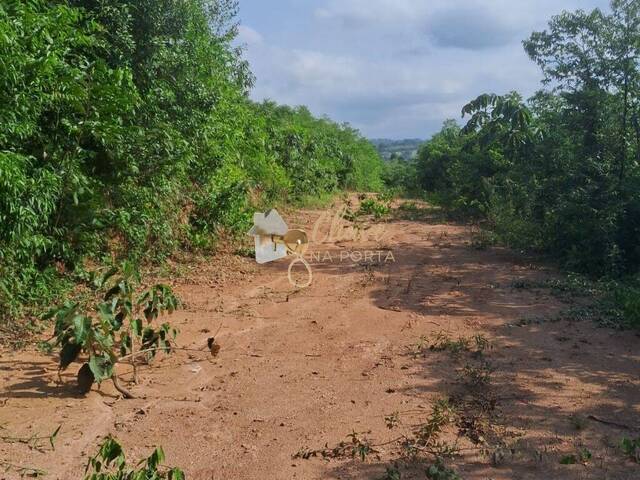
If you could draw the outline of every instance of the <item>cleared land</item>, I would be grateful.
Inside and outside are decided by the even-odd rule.
[[[182,467],[191,479],[378,479],[402,450],[397,438],[410,437],[430,416],[434,402],[447,397],[456,411],[454,420],[445,426],[438,439],[460,450],[448,463],[465,479],[640,479],[640,467],[619,450],[620,439],[640,436],[640,358],[637,334],[600,328],[588,320],[569,320],[564,313],[589,299],[560,295],[547,285],[559,276],[530,258],[499,248],[476,249],[470,227],[443,222],[436,211],[420,205],[417,209],[394,212],[382,240],[337,238],[312,245],[311,250],[322,253],[313,264],[314,282],[310,288],[295,292],[287,280],[287,261],[260,267],[248,258],[222,254],[210,263],[177,266],[184,274],[171,282],[186,306],[170,318],[180,329],[179,344],[200,349],[222,323],[218,339],[222,346],[218,357],[182,352],[156,360],[141,372],[141,384],[129,386],[139,399],[120,400],[110,382],[81,399],[74,390],[75,365],[62,375],[62,384],[57,384],[57,358],[34,351],[0,351],[0,432],[25,437],[37,432],[47,434],[62,424],[55,451],[0,440],[0,460],[47,471],[47,478],[81,479],[88,454],[93,454],[99,441],[110,432],[123,442],[130,459],[141,458],[157,445],[164,446],[168,464]],[[330,450],[354,431],[377,446],[366,461],[320,451],[327,445]],[[322,210],[285,214],[290,225],[311,230]],[[424,478],[425,463],[399,462],[404,478]],[[368,258],[343,253],[368,251],[385,253]],[[390,430],[385,419],[397,411],[399,423]],[[573,454],[578,462],[566,466],[560,462]],[[0,478],[18,477],[13,471]]]

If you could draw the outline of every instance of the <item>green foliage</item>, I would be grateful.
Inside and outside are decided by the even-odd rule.
[[[394,465],[395,466],[386,467],[386,470],[384,476],[379,480],[401,480],[402,476],[400,470]]]
[[[161,262],[180,247],[212,248],[219,233],[243,231],[248,226],[251,209],[267,204],[329,194],[341,189],[381,190],[382,162],[374,147],[351,127],[313,117],[305,107],[282,107],[269,102],[256,104],[247,98],[254,79],[234,42],[237,31],[237,0],[187,0],[173,3],[165,0],[71,0],[64,2],[7,0],[0,5],[0,219],[0,314],[2,323],[26,313],[24,306],[45,302],[69,289],[88,258],[100,261],[111,258]]]
[[[88,372],[85,366],[81,372],[90,377],[83,388],[88,391],[94,380],[99,383],[114,376],[114,367],[121,358],[138,354],[151,358],[160,350],[168,354],[171,350],[171,341],[176,335],[176,330],[166,323],[159,326],[153,325],[160,315],[173,312],[178,307],[178,301],[168,286],[156,285],[136,295],[135,287],[139,282],[138,274],[130,264],[125,263],[119,275],[118,269],[113,268],[94,278],[93,287],[104,291],[103,301],[97,304],[92,314],[83,313],[79,303],[66,302],[48,313],[47,317],[55,319],[55,346],[60,348],[59,369],[64,370],[82,354],[88,355]]]
[[[598,277],[620,278],[635,275],[640,269],[640,104],[640,4],[626,0],[612,0],[610,13],[599,10],[567,12],[552,18],[546,30],[532,33],[523,43],[527,53],[542,69],[545,84],[554,87],[540,91],[526,102],[515,91],[506,95],[482,94],[463,107],[462,114],[468,120],[462,129],[453,121],[447,121],[440,132],[421,147],[416,161],[419,185],[451,213],[483,220],[497,240],[517,248],[546,253],[554,257],[568,270]],[[636,287],[630,286],[615,293],[620,316],[637,326],[639,306]]]
[[[457,475],[455,471],[447,467],[444,464],[441,459],[437,459],[437,461],[427,469],[426,474],[427,478],[431,480],[461,480],[461,477]]]
[[[147,459],[140,462],[133,468],[128,466],[123,448],[117,440],[110,436],[101,443],[97,454],[90,459],[85,470],[85,480],[182,480],[186,478],[184,472],[178,468],[167,468],[162,466],[166,455],[161,447],[157,447]]]
[[[42,435],[35,433],[27,437],[23,437],[5,433],[3,426],[0,426],[0,441],[7,443],[20,443],[28,445],[32,449],[42,451],[43,449],[43,442],[45,441],[50,445],[51,450],[55,450],[55,443],[57,436],[63,426],[59,426],[49,435]]]
[[[441,399],[434,402],[431,413],[425,421],[414,428],[412,435],[405,437],[402,443],[402,449],[408,457],[414,457],[424,453],[428,453],[439,459],[443,456],[449,456],[453,454],[457,451],[457,447],[441,440],[441,436],[447,427],[453,424],[458,414],[455,407],[450,403],[448,399]]]
[[[617,319],[620,324],[629,328],[640,328],[640,287],[637,280],[628,280],[625,282],[613,282],[609,287],[605,301],[610,305],[608,314]]]
[[[411,349],[414,356],[425,355],[428,351],[437,352],[448,352],[453,358],[459,358],[463,352],[468,352],[472,354],[476,357],[481,357],[485,351],[491,348],[491,345],[484,335],[478,334],[471,337],[466,337],[460,336],[455,340],[451,338],[449,334],[443,331],[439,331],[434,333],[431,337],[422,336],[420,339]]]
[[[386,215],[388,215],[390,211],[390,206],[386,203],[377,200],[373,198],[367,198],[360,203],[359,214],[368,215],[373,215],[375,219],[380,219]]]
[[[634,439],[625,437],[621,442],[620,447],[623,453],[631,459],[640,464],[640,437]]]
[[[416,161],[412,160],[406,160],[394,157],[389,160],[385,161],[382,173],[382,179],[386,188],[394,190],[401,195],[413,195],[418,193]]]
[[[567,465],[571,465],[579,463],[585,463],[589,462],[592,458],[592,454],[587,448],[583,448],[576,454],[571,454],[563,456],[560,460],[560,464]]]

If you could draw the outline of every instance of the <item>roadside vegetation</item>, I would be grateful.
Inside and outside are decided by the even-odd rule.
[[[271,102],[253,103],[248,96],[254,80],[240,49],[235,46],[238,2],[231,0],[146,1],[40,0],[29,1],[9,0],[0,5],[0,142],[0,330],[14,335],[15,320],[40,311],[89,275],[90,265],[112,265],[125,259],[135,263],[163,261],[178,250],[211,250],[218,237],[247,229],[253,208],[329,195],[343,189],[380,190],[382,162],[372,144],[350,126],[314,116],[304,107],[281,106]]]
[[[602,300],[613,304],[626,325],[640,326],[639,281],[640,257],[640,61],[640,4],[636,1],[612,0],[610,14],[598,10],[565,12],[551,19],[546,30],[534,33],[522,43],[529,57],[540,66],[544,75],[543,88],[526,101],[516,92],[482,94],[461,109],[465,124],[462,128],[453,120],[446,121],[441,131],[420,147],[415,161],[393,166],[387,171],[387,179],[411,193],[418,187],[427,199],[440,205],[454,218],[476,220],[485,228],[483,244],[499,242],[518,249],[542,253],[554,258],[567,270],[608,284]]]
[[[545,74],[543,89],[526,101],[518,92],[480,95],[462,108],[464,127],[451,119],[414,154],[415,141],[396,142],[400,153],[390,153],[384,163],[375,146],[349,125],[313,116],[306,107],[251,102],[249,95],[255,79],[236,44],[238,4],[236,0],[4,0],[0,10],[0,341],[36,328],[33,318],[52,320],[53,337],[38,346],[59,356],[58,374],[78,362],[77,383],[82,394],[109,380],[124,398],[134,397],[119,381],[117,365],[128,364],[135,385],[140,364],[151,362],[156,355],[180,350],[217,355],[221,347],[212,336],[201,349],[181,348],[176,341],[178,330],[162,319],[181,305],[169,285],[144,283],[140,273],[143,264],[160,264],[178,252],[212,252],[221,238],[235,237],[249,228],[253,210],[276,205],[319,205],[340,191],[363,191],[354,211],[349,203],[342,216],[358,230],[391,217],[394,196],[421,197],[437,207],[409,200],[398,207],[397,218],[414,220],[441,212],[483,227],[473,248],[482,249],[496,243],[549,256],[571,273],[565,280],[541,284],[517,280],[511,289],[547,288],[561,296],[589,298],[567,314],[592,319],[610,327],[640,328],[640,2],[612,0],[611,13],[575,11],[552,18],[546,31],[535,32],[523,42],[526,52]],[[501,383],[492,343],[482,334],[466,337],[443,331],[419,339],[406,353],[415,361],[439,355],[454,377],[443,396],[416,410],[390,412],[384,419],[392,439],[374,441],[369,430],[351,433],[335,446],[301,447],[294,459],[391,458],[384,479],[397,480],[412,466],[422,465],[427,479],[460,479],[453,464],[463,452],[478,452],[498,467],[521,447],[498,432]],[[107,436],[87,465],[86,480],[185,479],[182,469],[163,467],[164,453],[160,446],[135,467],[128,463],[121,444]],[[21,443],[37,451],[48,443],[53,451],[60,426],[50,435],[19,436],[0,427],[0,442]],[[624,436],[617,450],[629,461],[640,463],[640,437]],[[584,446],[558,459],[561,465],[592,463],[592,453]],[[37,478],[47,472],[4,461],[0,468]],[[593,417],[572,416],[568,421],[579,431]],[[239,247],[236,254],[250,256],[253,250]],[[526,318],[519,325],[551,319]]]

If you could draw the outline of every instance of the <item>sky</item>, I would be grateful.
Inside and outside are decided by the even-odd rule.
[[[535,30],[543,30],[550,18],[564,10],[607,8],[609,0],[240,0],[240,23],[238,40],[245,48],[245,55],[257,80],[251,95],[256,100],[270,99],[288,105],[307,105],[315,115],[326,115],[339,122],[348,122],[370,138],[427,138],[440,129],[444,120],[451,117],[460,120],[461,106],[482,93],[506,93],[515,89],[527,97],[540,88],[541,72],[524,52],[521,42]]]

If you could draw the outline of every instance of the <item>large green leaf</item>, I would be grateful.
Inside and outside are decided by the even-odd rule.
[[[113,376],[113,364],[111,358],[106,354],[103,356],[95,355],[91,355],[89,362],[89,366],[94,376],[96,382],[98,383]]]
[[[92,326],[92,322],[91,318],[86,316],[79,315],[73,318],[73,326],[74,330],[75,342],[80,345],[84,345],[91,330]]]

